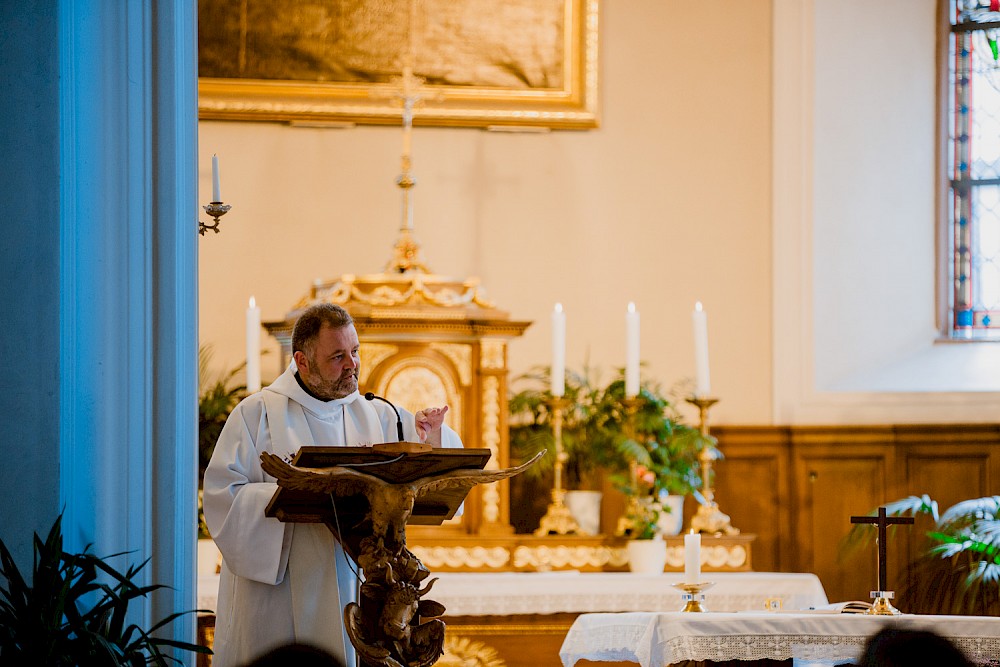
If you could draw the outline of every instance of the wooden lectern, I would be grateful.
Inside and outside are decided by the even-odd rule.
[[[302,447],[290,462],[267,452],[261,453],[262,470],[276,478],[279,488],[264,512],[282,521],[324,523],[364,573],[359,603],[349,603],[344,610],[345,629],[364,664],[374,667],[427,667],[442,655],[444,639],[443,604],[422,599],[434,581],[420,587],[430,572],[406,547],[405,528],[407,524],[436,525],[454,516],[469,490],[478,484],[494,482],[516,475],[535,463],[544,452],[522,465],[501,470],[482,471],[490,457],[490,449],[443,449],[415,443],[388,443],[371,447]]]

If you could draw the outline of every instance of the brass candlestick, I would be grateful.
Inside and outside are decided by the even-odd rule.
[[[224,215],[231,209],[231,205],[213,201],[203,207],[206,212],[214,219],[214,223],[210,225],[204,223],[199,220],[199,235],[205,235],[206,231],[211,230],[216,233],[220,231],[219,226],[220,218]]]
[[[717,454],[714,448],[706,443],[699,454],[699,460],[701,467],[703,488],[702,493],[704,500],[691,520],[690,529],[697,532],[732,535],[739,534],[739,530],[731,525],[730,517],[721,511],[714,499],[714,493],[711,476],[713,463],[717,458]],[[708,411],[719,399],[695,396],[685,400],[699,408],[700,433],[705,437],[709,436],[708,417]]]
[[[627,535],[634,527],[632,517],[639,515],[638,496],[633,493],[627,499],[624,515],[619,518],[616,530],[616,535]],[[627,417],[626,423],[627,435],[634,440],[637,432],[635,425],[636,415],[641,402],[638,396],[624,398],[623,403],[626,409]],[[629,462],[629,471],[631,484],[633,489],[638,489],[638,476],[637,463],[634,459]]]
[[[681,598],[684,603],[684,607],[679,611],[686,612],[708,612],[707,608],[703,604],[705,598],[704,591],[709,589],[714,586],[715,582],[699,582],[695,583],[679,582],[671,585],[683,591]]]
[[[864,613],[868,615],[888,615],[893,616],[903,614],[891,604],[890,600],[894,598],[894,591],[871,591],[870,594],[874,601],[869,609]]]
[[[575,534],[579,532],[579,527],[575,519],[565,505],[564,500],[566,491],[562,487],[562,472],[568,457],[563,448],[562,437],[562,429],[563,411],[570,403],[567,399],[560,397],[554,397],[549,403],[552,416],[553,435],[555,448],[554,481],[552,495],[552,501],[535,532],[535,536]]]

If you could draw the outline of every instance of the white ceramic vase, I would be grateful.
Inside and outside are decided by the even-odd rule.
[[[567,508],[577,523],[581,534],[588,535],[597,535],[600,530],[600,512],[602,492],[586,490],[572,490],[565,493],[564,502]]]
[[[660,536],[647,540],[630,540],[626,545],[630,571],[635,573],[650,574],[662,574],[666,563],[666,543]]]
[[[682,532],[684,516],[683,516],[685,496],[681,495],[668,495],[662,494],[659,499],[661,505],[664,509],[660,514],[657,522],[662,535],[677,535]],[[669,512],[665,510],[669,507]]]

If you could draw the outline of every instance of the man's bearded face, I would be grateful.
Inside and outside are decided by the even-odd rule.
[[[303,352],[303,357],[296,357],[301,378],[313,393],[324,399],[336,399],[345,397],[358,390],[358,377],[360,365],[359,352],[359,340],[354,324],[339,328],[332,328],[326,325],[321,328],[316,340],[311,347]]]

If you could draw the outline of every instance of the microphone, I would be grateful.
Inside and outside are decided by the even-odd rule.
[[[367,392],[364,396],[366,400],[370,401],[377,399],[387,403],[394,411],[397,417],[397,434],[399,442],[404,442],[403,427],[399,411],[390,401],[385,398],[378,396],[371,392]]]

